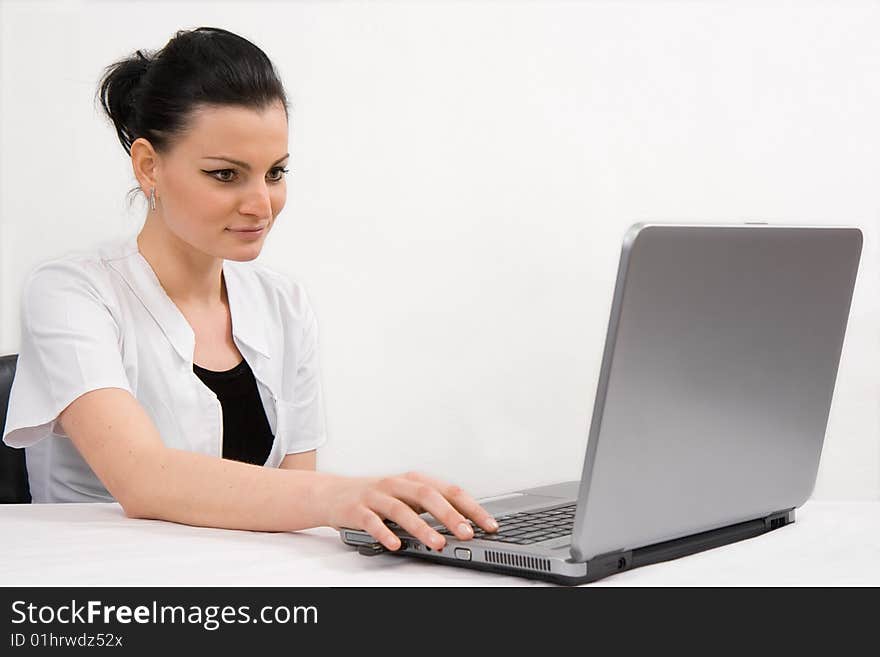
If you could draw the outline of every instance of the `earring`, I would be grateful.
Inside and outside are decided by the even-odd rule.
[[[149,201],[150,203],[150,209],[153,211],[157,210],[156,209],[156,203],[155,188],[154,186],[151,190]]]

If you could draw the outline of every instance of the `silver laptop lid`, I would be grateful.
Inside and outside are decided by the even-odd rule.
[[[632,227],[624,240],[587,448],[572,544],[572,556],[580,561],[621,549],[632,549],[751,519],[802,504],[813,492],[862,245],[862,233],[856,228],[735,225],[638,225]]]

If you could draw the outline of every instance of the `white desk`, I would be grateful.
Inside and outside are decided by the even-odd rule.
[[[548,584],[526,579],[443,566],[387,555],[365,558],[340,542],[337,533],[327,527],[295,533],[266,533],[191,527],[167,522],[128,519],[117,504],[60,504],[56,505],[0,505],[0,586],[463,586],[527,586]],[[691,556],[614,575],[589,586],[723,586],[880,585],[880,502],[810,502],[798,509],[796,523],[765,535]]]

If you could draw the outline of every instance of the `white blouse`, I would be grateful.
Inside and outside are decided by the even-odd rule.
[[[166,294],[154,272],[138,250],[136,235],[99,245],[97,252],[76,253],[38,265],[26,279],[21,300],[21,346],[11,392],[3,440],[10,447],[25,447],[31,494],[34,502],[89,502],[114,500],[62,430],[57,416],[73,401],[90,390],[113,387],[129,391],[143,405],[167,446],[217,456],[222,456],[222,408],[217,396],[193,373],[194,332],[182,313]],[[317,320],[301,285],[257,263],[225,260],[222,267],[228,295],[234,342],[253,371],[275,441],[265,465],[277,468],[287,454],[313,450],[327,441],[318,361]]]

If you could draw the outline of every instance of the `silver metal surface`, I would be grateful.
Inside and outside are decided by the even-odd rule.
[[[862,233],[854,228],[735,225],[637,225],[625,236],[585,459],[572,544],[572,557],[580,562],[607,552],[631,549],[729,525],[803,504],[814,488],[861,249]]]

